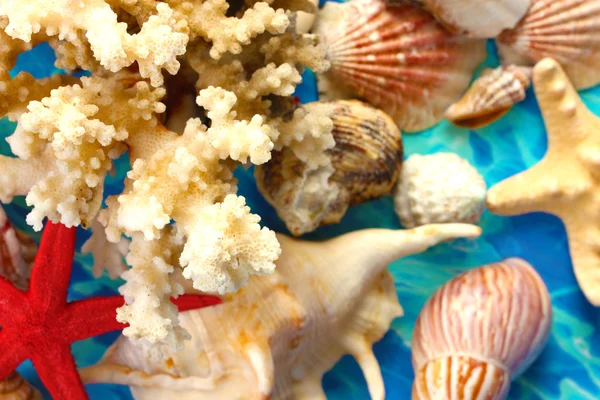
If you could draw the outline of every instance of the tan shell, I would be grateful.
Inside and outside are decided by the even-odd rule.
[[[457,126],[473,129],[484,127],[499,119],[509,111],[513,105],[525,99],[527,90],[531,82],[531,67],[509,66],[502,66],[495,69],[487,69],[483,71],[481,76],[473,83],[463,98],[449,108],[444,117]]]
[[[434,17],[417,5],[411,4],[386,5],[384,0],[358,0],[345,3],[327,2],[320,13],[314,30],[329,47],[327,57],[332,66],[327,74],[319,76],[319,90],[325,98],[345,98],[359,96],[391,115],[402,131],[412,132],[428,128],[440,121],[445,110],[461,96],[468,86],[477,67],[486,58],[485,41],[470,39],[452,34],[437,22]]]
[[[183,350],[174,353],[165,347],[163,357],[149,358],[123,336],[112,346],[99,364],[82,370],[81,375],[85,383],[105,382],[131,385],[135,400],[173,399],[182,400],[241,400],[272,399],[325,400],[321,384],[322,376],[345,354],[353,354],[363,371],[373,399],[384,400],[385,392],[379,365],[372,352],[372,345],[384,335],[393,319],[402,314],[392,279],[386,268],[389,263],[404,256],[420,252],[437,243],[457,237],[474,237],[479,235],[480,229],[470,224],[427,225],[413,230],[370,229],[350,233],[322,243],[300,241],[279,234],[282,252],[274,273],[264,277],[253,276],[246,287],[217,306],[181,313],[179,322],[192,336]]]
[[[17,373],[15,371],[3,381],[0,382],[0,400],[42,400],[41,393],[33,387]]]
[[[412,342],[413,365],[416,372],[412,398],[422,400],[472,400],[479,399],[498,400],[506,398],[511,379],[523,372],[537,357],[547,342],[551,327],[552,311],[548,290],[537,272],[524,260],[513,258],[497,263],[473,269],[453,279],[438,289],[425,305],[416,322]]]
[[[256,167],[255,176],[259,190],[274,207],[292,234],[299,235],[312,231],[321,225],[339,222],[347,210],[348,206],[390,194],[397,179],[403,153],[401,133],[391,118],[385,113],[359,101],[347,101],[342,100],[331,102],[317,102],[306,105],[307,109],[314,107],[330,107],[333,124],[332,134],[336,143],[335,147],[327,151],[332,166],[312,170],[300,160],[288,149],[272,153],[272,159],[267,163]]]
[[[506,29],[515,27],[528,10],[532,0],[417,0],[418,3],[422,3],[438,20],[452,32],[475,38],[494,38]]]
[[[504,32],[497,39],[498,48],[504,64],[512,64],[533,66],[537,62],[547,57],[552,58],[559,62],[577,89],[584,89],[600,83],[600,15],[600,3],[596,0],[532,0],[532,4],[526,15],[515,28]]]
[[[22,233],[14,229],[2,207],[0,205],[0,276],[12,282],[16,285],[22,288],[26,287],[30,273],[30,269],[34,259],[37,248],[36,244],[32,240]]]
[[[312,12],[297,11],[295,17],[295,27],[296,33],[302,34],[307,33],[311,30],[316,18],[316,12],[310,13]],[[318,0],[307,0],[315,6],[315,12],[318,8]]]

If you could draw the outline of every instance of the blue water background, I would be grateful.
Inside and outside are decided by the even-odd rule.
[[[509,399],[544,399],[549,400],[600,399],[600,311],[589,304],[579,290],[573,274],[564,227],[560,219],[540,213],[508,218],[496,216],[486,212],[482,219],[483,236],[475,241],[460,240],[438,246],[422,254],[405,258],[390,265],[405,316],[394,321],[391,331],[373,348],[381,366],[388,399],[409,399],[412,382],[414,376],[410,360],[410,343],[415,320],[426,299],[441,285],[459,273],[473,267],[515,256],[528,260],[538,270],[548,287],[552,297],[554,318],[550,340],[540,357],[527,372],[513,383]],[[530,88],[526,100],[493,125],[476,131],[457,128],[445,121],[422,133],[403,136],[406,155],[451,151],[469,160],[479,171],[490,186],[535,164],[544,155],[547,145],[544,127],[534,95]],[[305,238],[312,240],[328,238],[353,230],[372,227],[401,228],[394,212],[391,198],[384,198],[350,209],[340,224],[321,228]],[[328,399],[361,400],[369,398],[366,383],[355,361],[347,355],[322,380]],[[107,275],[95,280],[91,273],[92,257],[77,252],[69,296],[72,301],[94,295],[116,294],[121,281],[111,281]],[[254,213],[261,215],[263,224],[278,232],[286,232],[284,225],[256,189],[251,170],[239,169],[238,173],[240,194],[245,196]],[[52,66],[54,55],[49,46],[41,45],[22,55],[14,72],[25,70],[42,77],[61,72]],[[95,363],[119,333],[112,333],[75,343],[72,348],[79,367]],[[114,385],[87,385],[91,399],[131,399],[128,387]],[[40,236],[25,225],[24,218],[28,211],[22,197],[5,207],[14,224],[37,240]],[[297,93],[305,103],[317,98],[314,77],[308,71]],[[129,166],[124,157],[117,162],[120,172],[116,177],[107,177],[107,192],[111,194],[121,192],[123,174]],[[584,102],[600,116],[600,87],[581,92]],[[4,138],[12,133],[15,124],[0,119],[0,154],[11,154]],[[37,386],[43,387],[30,362],[26,362],[18,370]],[[486,66],[498,65],[495,50],[490,43]],[[90,234],[80,228],[78,235],[79,246]]]

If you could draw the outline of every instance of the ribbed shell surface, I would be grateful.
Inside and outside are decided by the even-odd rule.
[[[451,280],[434,293],[422,310],[415,325],[412,345],[413,365],[417,372],[429,362],[447,356],[465,355],[506,369],[512,378],[523,371],[537,356],[545,344],[549,335],[551,322],[551,306],[548,291],[539,275],[528,263],[520,259],[513,258],[497,263],[473,269]]]
[[[577,89],[581,89],[593,86],[600,83],[600,19],[600,2],[596,0],[533,0],[530,8],[525,16],[515,28],[504,32],[497,39],[498,47],[504,64],[514,64],[531,65],[547,57],[553,58],[561,64]]]
[[[334,87],[341,87],[366,100],[391,115],[402,130],[412,132],[430,127],[439,121],[447,107],[457,100],[468,85],[476,68],[485,59],[485,42],[454,35],[437,22],[433,16],[418,6],[411,4],[386,5],[383,0],[358,0],[342,4],[327,3],[321,12],[316,29],[329,48],[327,56],[332,65],[326,77]]]
[[[26,380],[21,377],[18,373],[14,372],[3,381],[0,381],[0,400],[43,400],[40,392],[30,385]]]

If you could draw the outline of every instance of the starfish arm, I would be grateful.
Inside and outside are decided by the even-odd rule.
[[[0,278],[0,324],[5,323],[19,310],[26,301],[24,293],[7,280],[1,277]]]
[[[126,326],[116,320],[116,309],[124,304],[124,299],[120,296],[113,296],[109,297],[99,297],[86,299],[68,304],[64,319],[62,323],[69,342],[73,342],[112,331],[124,329]]]
[[[84,386],[77,371],[77,367],[74,359],[71,353],[70,345],[63,343],[54,343],[47,346],[40,352],[32,357],[32,362],[42,381],[54,399],[84,400],[88,399]]]
[[[19,338],[19,332],[15,331],[8,331],[4,330],[0,332],[0,352],[0,382],[7,378],[10,374],[14,372],[21,362],[27,358],[27,348]]]
[[[65,305],[66,298],[72,267],[75,245],[76,227],[68,228],[62,224],[55,224],[48,220],[44,229],[39,249],[33,267],[28,294],[31,300],[41,312],[51,312]]]
[[[183,294],[175,298],[171,297],[171,301],[178,307],[179,312],[183,312],[191,310],[196,309],[217,305],[222,303],[222,301],[219,297],[210,295]]]
[[[600,228],[596,228],[597,224],[588,229],[584,229],[585,225],[571,223],[567,222],[566,225],[569,241],[569,248],[575,275],[582,290],[587,299],[595,306],[600,306]]]

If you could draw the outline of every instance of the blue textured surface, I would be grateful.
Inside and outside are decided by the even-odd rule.
[[[509,399],[600,399],[600,311],[592,307],[581,294],[573,275],[564,228],[560,220],[546,214],[533,214],[511,218],[498,217],[485,212],[481,224],[485,234],[476,241],[458,241],[438,246],[425,253],[398,261],[390,266],[406,315],[393,323],[392,329],[374,348],[382,369],[388,399],[409,399],[413,375],[410,357],[410,343],[415,319],[426,300],[440,285],[466,269],[512,256],[523,257],[537,268],[551,292],[554,314],[552,333],[548,345],[536,363],[512,385]],[[532,90],[525,101],[518,105],[503,119],[487,128],[476,131],[455,128],[446,122],[422,133],[404,136],[406,155],[451,151],[467,159],[480,171],[489,186],[534,164],[545,154],[546,142],[544,126]],[[400,228],[389,197],[352,208],[340,224],[322,228],[310,235],[308,239],[322,239],[360,228],[375,227]],[[329,399],[360,400],[369,398],[365,382],[355,361],[346,356],[333,370],[325,375],[323,383]],[[110,280],[106,275],[95,280],[91,273],[91,258],[77,253],[69,298],[77,299],[96,294],[115,293],[121,282]],[[252,178],[252,171],[239,170],[240,192],[246,197],[253,211],[263,217],[263,223],[276,231],[285,232],[285,228],[272,209],[259,195]],[[114,333],[79,342],[73,345],[73,352],[79,366],[86,366],[98,360],[106,348],[118,335]],[[57,72],[52,66],[53,53],[47,46],[40,46],[20,57],[18,67],[41,77]],[[90,399],[130,399],[129,388],[113,385],[88,385]],[[24,224],[24,216],[28,212],[21,197],[6,207],[16,226],[39,238]],[[595,113],[600,115],[600,88],[582,92],[583,100]],[[305,102],[317,98],[313,78],[306,73],[304,85],[297,91]],[[12,133],[15,125],[2,119],[0,123],[0,153],[10,154],[4,138]],[[42,387],[31,365],[28,361],[19,370],[37,386]],[[107,183],[109,192],[120,192],[120,180],[109,177]],[[81,229],[78,238],[79,245],[89,234]],[[487,65],[497,65],[496,57],[490,55]],[[120,160],[121,173],[127,166],[126,160]]]

